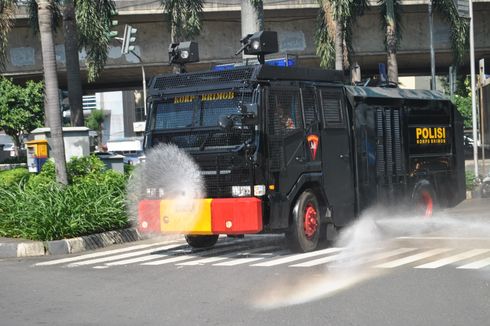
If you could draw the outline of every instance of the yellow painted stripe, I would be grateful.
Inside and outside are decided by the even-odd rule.
[[[160,205],[160,212],[161,232],[166,233],[200,234],[212,234],[211,215],[211,205],[212,199],[187,200],[161,200]]]

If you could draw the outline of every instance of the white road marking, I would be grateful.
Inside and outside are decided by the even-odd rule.
[[[129,253],[121,254],[113,256],[94,259],[73,263],[69,264],[68,267],[74,267],[90,265],[123,259],[132,257],[145,255],[153,252],[171,249],[177,247],[182,246],[182,244],[175,244],[154,248]]]
[[[482,254],[490,251],[490,249],[473,249],[459,254],[437,260],[433,262],[421,265],[415,267],[413,268],[428,269],[433,269],[441,267],[450,264]]]
[[[268,267],[273,266],[289,263],[291,262],[313,257],[340,251],[343,248],[327,248],[329,249],[325,249],[306,253],[300,254],[295,254],[281,258],[272,260],[270,261],[259,263],[251,265],[252,266]]]
[[[416,248],[399,248],[394,250],[386,252],[382,252],[380,253],[367,258],[364,263],[368,263],[372,262],[389,258],[395,256],[410,252],[416,250]]]
[[[203,258],[202,255],[211,256],[209,255],[220,254],[218,253],[229,251],[236,247],[239,247],[236,249],[240,250],[241,249],[240,245],[235,245],[233,246],[221,247],[217,249],[213,249],[206,251],[201,251],[200,253],[201,255],[197,254],[193,255],[186,255],[169,258],[152,262],[144,263],[140,265],[150,265],[154,266],[166,264],[172,262],[182,261],[185,260],[197,258]],[[187,258],[183,258],[181,257],[189,257]],[[209,257],[212,258],[217,258],[215,257]],[[180,258],[182,259],[177,259]]]
[[[73,257],[66,258],[48,261],[35,264],[35,266],[47,266],[68,263],[82,260],[112,255],[113,254],[117,254],[125,252],[138,250],[160,245],[165,244],[172,244],[178,241],[163,241],[165,242],[152,243],[154,244],[137,245],[129,247],[119,249],[109,250],[101,252],[94,253],[81,255]],[[182,245],[186,244],[183,241],[181,244]]]
[[[479,269],[487,266],[490,265],[490,258],[486,258],[468,264],[457,267],[459,269]]]
[[[408,264],[417,261],[446,252],[453,250],[449,248],[436,248],[438,249],[434,249],[417,254],[406,257],[389,262],[385,263],[375,266],[373,267],[380,268],[393,268]]]
[[[485,240],[489,241],[490,239],[487,237],[454,237],[434,236],[403,236],[399,237],[396,237],[396,239],[403,240],[456,240],[454,241],[459,240],[461,241],[466,240]]]
[[[150,254],[152,255],[147,255],[145,256],[127,259],[119,261],[112,262],[104,264],[106,266],[116,266],[127,265],[137,263],[144,262],[157,259],[160,259],[169,255],[165,254]]]
[[[178,265],[192,266],[199,265],[203,265],[209,263],[211,263],[228,259],[228,257],[219,256],[217,257],[210,257],[197,260],[188,262],[181,263],[175,264]]]
[[[215,264],[212,265],[214,266],[235,266],[249,263],[267,258],[270,258],[266,256],[273,256],[271,255],[277,256],[291,252],[288,250],[281,250],[273,253],[269,252],[259,253],[260,254],[255,253],[255,254],[251,251],[237,255],[231,257],[228,261]],[[252,257],[242,257],[252,253]],[[263,251],[267,251],[265,250],[260,250]],[[259,250],[254,250],[257,251]]]
[[[155,261],[141,264],[142,265],[152,266],[156,266],[166,264],[187,260],[195,258],[198,258],[198,256],[185,255],[183,256],[178,256],[162,260]]]
[[[343,251],[337,254],[308,261],[294,265],[290,265],[290,267],[311,267],[324,264],[330,262],[338,260],[341,262],[345,259],[346,266],[349,262],[349,261],[355,264],[355,260],[356,258],[374,250],[380,250],[377,248],[371,248],[358,251],[350,252],[349,249]]]

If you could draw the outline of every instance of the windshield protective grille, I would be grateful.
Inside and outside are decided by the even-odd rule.
[[[186,88],[195,86],[210,85],[215,85],[233,82],[242,83],[247,80],[251,79],[255,69],[254,67],[242,67],[228,70],[191,73],[178,74],[161,76],[156,78],[152,87],[150,84],[150,88],[162,90],[171,89]]]

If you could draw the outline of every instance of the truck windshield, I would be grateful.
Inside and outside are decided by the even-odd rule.
[[[235,114],[239,113],[239,102],[250,103],[251,97],[251,93],[239,93],[232,91],[219,91],[221,92],[207,93],[171,97],[167,97],[162,101],[157,103],[155,109],[154,122],[152,125],[152,130],[159,130],[202,127],[217,127],[220,116]]]

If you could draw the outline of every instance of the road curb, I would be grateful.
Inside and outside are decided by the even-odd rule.
[[[112,231],[91,235],[68,239],[49,241],[24,241],[0,242],[0,258],[25,257],[52,255],[59,255],[77,253],[95,249],[107,247],[115,244],[119,244],[136,241],[142,239],[137,230],[133,228]]]

